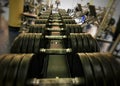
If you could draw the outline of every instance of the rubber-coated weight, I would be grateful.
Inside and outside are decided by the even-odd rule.
[[[114,82],[112,70],[110,65],[107,60],[103,59],[105,58],[99,54],[94,53],[93,55],[95,55],[95,56],[99,61],[101,65],[103,71],[106,84],[106,86],[114,86]]]
[[[6,55],[5,57],[0,64],[0,86],[4,86],[6,77],[8,70],[10,62],[11,62],[15,55],[8,55],[10,54]]]
[[[22,55],[17,55],[17,53],[10,63],[9,66],[6,77],[5,82],[5,86],[13,86],[15,84],[18,71],[20,64],[20,63],[22,59]]]
[[[21,61],[17,75],[16,82],[16,86],[25,86],[27,75],[28,70],[30,61],[33,55],[34,54],[27,54],[25,55],[24,55],[22,60]]]
[[[95,86],[95,80],[93,74],[93,73],[89,60],[86,55],[87,54],[81,53],[79,54],[78,52],[78,55],[82,64],[83,69],[85,78],[85,82],[86,86]]]
[[[91,64],[91,65],[95,79],[96,86],[105,86],[105,82],[103,74],[102,67],[101,67],[99,62],[97,58],[95,58],[95,56],[91,53],[86,53],[87,57],[88,57]]]

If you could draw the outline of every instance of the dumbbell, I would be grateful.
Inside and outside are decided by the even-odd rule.
[[[67,13],[60,13],[61,17],[64,16],[69,16],[69,14]]]
[[[60,16],[59,13],[52,13],[52,16],[55,17],[59,17]]]
[[[75,20],[73,19],[63,19],[63,23],[66,24],[76,24]]]
[[[57,31],[58,33],[58,31],[61,32],[62,35],[70,35],[70,33],[82,33],[82,29],[80,25],[74,24],[67,24],[66,23],[65,28],[53,29],[55,28],[46,28],[46,25],[44,24],[33,24],[35,25],[30,25],[26,28],[28,33],[37,33],[50,34],[51,30],[53,32]],[[61,21],[54,20],[56,21],[49,20],[50,22],[59,22],[61,25],[60,21],[61,23]],[[55,25],[55,23],[54,24],[50,23],[48,24]]]
[[[62,19],[72,19],[72,17],[68,16],[62,16]]]
[[[82,52],[99,52],[99,48],[97,43],[95,39],[93,39],[91,35],[85,34],[73,35],[67,36],[69,37],[65,36],[55,36],[57,35],[53,36],[55,35],[51,36],[43,36],[42,34],[38,33],[22,33],[24,34],[20,34],[15,40],[11,48],[11,53],[41,53],[39,52],[45,53],[52,54],[50,53],[56,54],[54,53],[63,54],[69,53],[73,52],[71,53]],[[49,40],[63,40],[64,45],[66,49],[46,49],[49,44]]]
[[[65,30],[66,30],[65,34],[68,35],[71,33],[82,33],[82,29],[80,25],[74,24],[66,24],[65,27],[66,25]]]
[[[0,55],[0,59],[3,59],[0,62],[0,86],[26,86],[26,82],[28,81],[25,81],[29,78],[41,78],[43,77],[41,72],[42,72],[43,65],[44,59],[44,55],[40,54],[42,55],[25,54],[3,54],[5,55]]]
[[[63,27],[65,28],[53,29],[55,28],[46,28],[46,31],[47,29],[50,33],[50,31],[55,32],[53,31],[57,32],[61,32],[61,35],[70,35],[70,33],[82,33],[83,31],[82,27],[80,26],[82,25],[72,24],[67,24]],[[61,22],[59,21],[54,21],[57,22]],[[52,20],[51,22],[53,22]],[[50,21],[50,20],[49,19],[49,21]]]
[[[34,20],[35,24],[47,24],[48,23],[48,19],[36,19]]]
[[[96,40],[89,34],[82,33],[76,34],[75,33],[70,35],[65,39],[64,40],[64,44],[65,48],[72,48],[72,52],[76,53],[79,52],[99,52],[100,50],[99,46],[98,45]]]
[[[36,24],[28,26],[28,27],[27,30],[28,28],[28,33],[43,33],[44,35],[45,32],[46,24]]]
[[[85,85],[83,86],[119,86],[120,84],[120,76],[119,78],[120,74],[120,68],[117,67],[120,67],[120,59],[116,57],[111,54],[107,53],[101,53],[103,54],[99,53],[78,53],[75,55],[68,55],[68,62],[70,67],[71,77],[81,77],[83,78],[84,76],[85,81]]]
[[[43,78],[42,75],[43,64],[45,57],[44,55],[23,54],[10,54],[0,55],[0,74],[1,78],[0,79],[0,86],[14,86],[12,85],[19,86],[29,86],[34,85],[32,86],[48,85],[50,86],[55,84],[60,85],[65,85],[69,86],[71,85],[75,85],[80,86],[78,85],[87,86],[119,86],[120,84],[120,67],[120,59],[112,55],[107,53],[103,54],[97,53],[78,53],[74,55],[68,55],[67,59],[71,59],[72,60],[68,60],[68,63],[70,68],[71,78],[68,77],[64,78],[60,78],[56,76],[56,78]]]
[[[16,38],[14,41],[14,42],[11,48],[11,53],[39,53],[39,49],[42,48],[46,48],[48,43],[47,42],[47,41],[41,33],[23,33],[21,34],[17,37]]]

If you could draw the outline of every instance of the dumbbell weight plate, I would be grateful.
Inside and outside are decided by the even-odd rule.
[[[73,32],[78,33],[79,33],[79,28],[77,27],[80,27],[76,24],[75,26],[74,24],[74,29],[75,31]]]
[[[112,83],[113,81],[113,86],[116,86],[116,83],[114,73],[112,69],[112,67],[110,63],[106,57],[105,55],[101,54],[100,53],[101,57],[104,57],[102,59],[107,62],[105,63],[108,63],[109,67],[111,70],[109,72],[111,76],[110,75],[111,78]]]
[[[110,63],[114,73],[115,79],[115,80],[117,84],[116,86],[120,86],[120,59],[116,57],[115,57],[111,54],[109,53],[104,54],[106,55],[108,60]]]
[[[96,44],[94,40],[96,40],[92,38],[92,35],[90,38],[91,42],[90,40],[91,49],[93,50],[90,51],[96,52]]]
[[[70,26],[69,26],[71,31],[70,32],[70,33],[74,33],[75,32],[74,29],[75,29],[73,25],[71,23]]]
[[[46,38],[45,40],[44,36],[40,36],[40,48],[46,48],[45,45],[47,45],[46,42]]]
[[[29,40],[28,47],[28,51],[26,52],[31,53],[33,52],[34,39],[34,34],[29,34]]]
[[[5,86],[13,86],[15,83],[16,78],[19,66],[22,59],[22,55],[20,55],[18,54],[17,56],[17,53],[10,63],[9,66],[7,73],[7,75],[5,81]]]
[[[41,33],[45,33],[45,31],[46,25],[44,24],[42,24],[40,30],[38,28],[39,31],[37,32]]]
[[[71,49],[72,47],[73,52],[77,52],[77,41],[75,36],[69,36],[71,37],[70,39],[71,45]]]
[[[99,52],[100,51],[100,47],[98,45],[97,41],[95,39],[96,47],[96,52]]]
[[[87,54],[81,53],[79,54],[78,52],[78,55],[82,64],[83,69],[85,78],[85,83],[86,81],[85,85],[86,84],[85,86],[95,86],[95,81],[93,73],[92,68],[90,64],[89,60],[86,55]]]
[[[21,53],[21,50],[24,38],[23,36],[25,35],[21,34],[19,37],[20,38],[16,41],[19,41],[15,44],[17,47],[17,51],[12,52],[14,53]],[[17,45],[17,43],[18,43],[18,44]]]
[[[103,71],[106,84],[106,86],[114,86],[114,83],[112,70],[110,65],[108,61],[104,59],[104,57],[99,54],[99,55],[95,53],[92,55],[96,55],[95,56],[99,61],[101,65]]]
[[[78,29],[79,33],[82,33],[82,28],[79,24],[78,26]]]
[[[29,66],[27,74],[27,80],[29,80],[35,78],[42,78],[43,77],[43,73],[41,72],[45,72],[43,70],[44,56],[46,55],[42,54],[35,54],[37,55],[33,55],[29,64]]]
[[[29,33],[33,33],[37,31],[35,31],[36,29],[37,28],[33,25],[31,25],[27,28],[29,28]]]
[[[88,41],[89,47],[90,52],[93,52],[93,48],[92,50],[93,46],[91,38],[91,35],[87,34],[86,36]]]
[[[33,26],[29,26],[28,29],[29,27],[29,32],[32,33],[33,31]]]
[[[66,24],[66,34],[69,35],[69,34],[71,30],[70,31],[71,27],[69,29],[69,24]]]
[[[83,52],[83,47],[82,36],[81,35],[77,35],[76,38],[77,38],[78,48],[78,52]]]
[[[33,55],[34,54],[25,54],[23,57],[23,59],[21,61],[17,75],[16,82],[16,86],[25,86],[25,82],[27,81],[25,81],[27,77],[27,74],[29,66],[30,61]]]
[[[25,33],[23,37],[24,37],[24,39],[21,51],[23,53],[27,53],[27,49],[29,37],[30,36]]]
[[[104,80],[105,82],[103,74],[102,69],[99,62],[97,58],[96,59],[92,53],[86,53],[87,57],[88,57],[91,64],[92,69],[94,74],[96,85],[97,86],[105,86],[105,83]]]
[[[23,38],[23,34],[20,35],[15,39],[13,44],[11,48],[11,53],[20,53],[20,51],[22,43]]]
[[[87,36],[86,35],[82,35],[84,48],[84,52],[89,52],[90,51],[89,48],[89,43],[87,39]]]
[[[1,60],[0,67],[0,86],[4,86],[5,82],[3,81],[6,79],[6,75],[8,71],[9,65],[12,60],[14,57],[14,55],[9,55],[8,53],[2,61]]]
[[[38,53],[39,51],[40,46],[40,42],[41,36],[40,35],[36,35],[35,37],[34,48],[34,53]]]
[[[38,27],[36,32],[39,33],[41,33],[43,28],[41,27],[43,26],[40,26]],[[40,25],[41,25],[41,24],[40,23]]]
[[[39,26],[35,26],[32,28],[33,30],[32,34],[33,33],[37,33],[38,27]]]
[[[26,32],[23,37],[23,42],[21,48],[21,52],[23,53],[24,52],[26,48],[25,44],[27,39],[26,38]],[[23,45],[24,45],[24,46],[23,47]]]
[[[95,46],[95,51],[98,52],[100,51],[100,49],[96,40],[96,39],[93,38],[93,41],[95,45],[94,48]]]

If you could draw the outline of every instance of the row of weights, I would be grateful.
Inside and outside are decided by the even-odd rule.
[[[0,58],[0,86],[27,86],[25,85],[25,81],[27,78],[25,77],[34,77],[38,78],[41,77],[42,65],[44,60],[42,59],[44,56],[45,55],[38,56],[40,55],[26,54],[7,54],[5,55],[1,55]],[[44,36],[39,35],[35,35],[27,34],[26,36],[26,32],[23,36],[23,34],[18,35],[20,36],[15,39],[15,41],[14,45],[11,49],[11,52],[15,52],[14,51],[18,52],[23,51],[21,52],[26,53],[27,50],[27,53],[32,52],[33,48],[35,53],[36,52],[37,52],[39,47],[44,47],[44,43],[45,43],[43,38],[42,37]],[[35,20],[36,25],[37,24],[41,23],[42,24],[46,23],[47,19],[37,19],[39,20]],[[31,32],[36,32],[36,30],[30,29],[34,27],[35,26],[29,26],[32,27],[28,30]],[[38,26],[41,28],[45,28],[46,25],[40,25],[42,26]],[[37,32],[43,32],[41,30],[37,29]],[[44,15],[48,16],[50,14],[48,13],[44,14]],[[43,18],[42,14],[40,17]],[[41,43],[41,45],[38,44]],[[28,73],[29,71],[29,75]]]
[[[120,64],[120,59],[110,54],[90,53],[78,53],[76,54],[67,56],[68,62],[68,63],[70,66],[70,70],[71,76],[72,78],[76,77],[80,78],[78,80],[71,82],[70,82],[72,86],[74,85],[77,86],[114,86],[120,86]],[[0,86],[27,86],[25,85],[30,84],[29,81],[30,79],[37,78],[35,79],[32,81],[32,86],[38,86],[46,84],[46,82],[38,82],[38,80],[36,79],[41,79],[42,81],[43,75],[43,64],[45,57],[45,55],[39,54],[40,55],[28,54],[3,54],[5,55],[0,55]],[[70,86],[65,83],[55,82],[50,82],[52,83],[59,85],[63,85]],[[49,82],[49,86],[51,86],[51,85]],[[59,78],[57,79],[58,81],[59,79]],[[54,79],[56,80],[56,78]],[[63,80],[64,82],[64,79]]]
[[[65,28],[63,28],[63,33],[62,34],[66,35],[70,35],[70,33],[82,33],[82,29],[80,25],[74,24],[66,24]],[[43,33],[44,35],[45,31],[46,29],[47,31],[46,24],[33,24],[35,25],[30,25],[27,27],[28,31],[28,33]],[[51,27],[51,29],[52,29],[52,28]],[[62,31],[62,30],[61,29],[61,31]]]
[[[95,39],[90,35],[82,33],[77,35],[69,35],[68,37],[66,36],[44,36],[40,33],[24,33],[22,34],[21,34],[17,37],[13,43],[12,47],[11,48],[11,53],[39,53],[40,51],[40,49],[45,48],[47,48],[49,45],[49,39],[51,40],[55,39],[59,39],[63,40],[63,43],[66,49],[72,49],[73,54],[74,53],[79,52],[97,52],[101,51],[99,49],[99,47]]]

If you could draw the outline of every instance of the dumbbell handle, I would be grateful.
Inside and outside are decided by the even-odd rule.
[[[53,40],[51,39],[56,40],[54,39],[59,40],[66,38],[68,37],[64,35],[62,36],[57,35],[53,35],[51,36],[45,36],[45,38],[49,39]]]
[[[55,32],[58,31],[63,31],[65,29],[63,28],[56,29],[52,28],[48,28],[46,29],[53,32],[54,30]]]
[[[54,25],[59,26],[64,24],[62,23],[48,23],[48,25]]]
[[[72,52],[72,49],[68,48],[69,49],[46,49],[42,48],[44,49],[40,49],[40,52],[48,54],[64,54]]]
[[[58,85],[63,86],[63,85],[67,86],[76,85],[80,85],[85,83],[85,79],[83,78],[77,78],[79,77],[73,78],[62,78],[56,77],[56,78],[42,79],[37,79],[35,78],[28,81],[27,80],[27,85],[28,85],[32,86],[30,85],[37,86],[47,86]]]
[[[48,21],[57,22],[61,22],[63,20],[59,20],[55,19],[57,20],[50,20]]]

